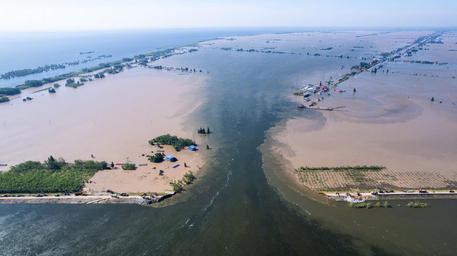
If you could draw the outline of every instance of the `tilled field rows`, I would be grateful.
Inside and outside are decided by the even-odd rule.
[[[448,189],[457,187],[457,174],[452,174],[448,175],[432,172],[397,172],[386,169],[379,171],[361,171],[355,172],[348,170],[331,170],[303,171],[297,168],[296,172],[301,182],[307,187],[313,190],[320,191],[327,191],[349,189],[414,189]]]

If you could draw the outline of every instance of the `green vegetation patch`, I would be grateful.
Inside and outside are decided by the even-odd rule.
[[[184,174],[182,181],[183,183],[187,184],[187,185],[192,183],[196,178],[192,172],[193,171],[188,171],[188,172]]]
[[[41,86],[46,83],[40,80],[26,80],[24,83],[24,87],[27,88],[37,87]]]
[[[9,98],[5,96],[0,96],[0,103],[9,102]]]
[[[179,193],[183,191],[184,191],[184,186],[182,182],[183,181],[172,181],[174,182],[170,182],[170,186],[171,185],[173,190],[175,193]]]
[[[149,161],[156,163],[160,163],[164,161],[164,154],[162,153],[156,153],[153,155],[148,157]]]
[[[428,204],[424,202],[410,202],[405,206],[412,208],[427,208],[428,206]]]
[[[375,203],[369,202],[351,203],[349,203],[349,207],[356,208],[364,208],[368,209],[375,208],[392,208],[392,207],[387,201],[381,202],[379,201]]]
[[[4,73],[0,75],[0,79],[4,79],[6,80],[11,79],[17,77],[21,77],[44,72],[49,72],[47,71],[61,69],[65,68],[65,65],[61,64],[52,64],[50,65],[46,65],[31,69],[24,69],[14,70]]]
[[[190,139],[180,138],[176,136],[173,136],[169,134],[165,134],[167,135],[162,135],[155,138],[149,141],[150,145],[159,144],[166,145],[170,145],[174,147],[176,151],[180,151],[182,149],[187,146],[196,145],[195,142]]]
[[[4,95],[9,96],[16,95],[21,93],[20,89],[16,88],[6,87],[4,88],[0,88],[0,95]]]
[[[136,170],[137,168],[135,164],[133,163],[126,163],[122,164],[122,169],[125,170]]]
[[[0,174],[0,193],[47,193],[70,192],[78,192],[82,190],[86,182],[99,170],[107,168],[107,162],[86,161],[78,160],[73,163],[68,163],[61,159],[57,160],[51,156],[44,163],[33,161],[28,161],[12,167],[11,170]]]
[[[174,192],[177,193],[184,191],[184,185],[189,185],[193,183],[193,182],[196,178],[193,173],[192,171],[189,171],[185,173],[182,179],[183,180],[179,180],[171,182],[170,183]]]

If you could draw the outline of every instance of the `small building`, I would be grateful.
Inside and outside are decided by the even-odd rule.
[[[194,145],[191,145],[188,147],[189,151],[197,151],[199,149],[198,146]]]
[[[167,154],[166,159],[171,162],[176,162],[178,159],[174,156],[172,155],[168,155]]]

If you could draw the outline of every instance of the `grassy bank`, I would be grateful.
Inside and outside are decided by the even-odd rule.
[[[369,202],[349,203],[348,206],[352,208],[363,209],[382,208],[394,208],[391,204],[386,201],[382,202],[379,201],[375,203],[371,202]],[[416,202],[410,202],[404,205],[399,204],[396,206],[400,207],[405,206],[411,208],[427,208],[428,204],[424,202],[420,202],[414,201]]]
[[[368,209],[375,208],[392,208],[392,207],[387,201],[381,202],[379,201],[375,203],[369,202],[351,203],[349,203],[349,207],[356,208],[364,208]]]

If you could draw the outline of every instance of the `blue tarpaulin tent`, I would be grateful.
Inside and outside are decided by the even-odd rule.
[[[197,151],[198,149],[199,148],[195,145],[192,145],[188,147],[190,151]]]
[[[171,162],[176,162],[178,159],[172,155],[168,155],[167,154],[166,159]]]

